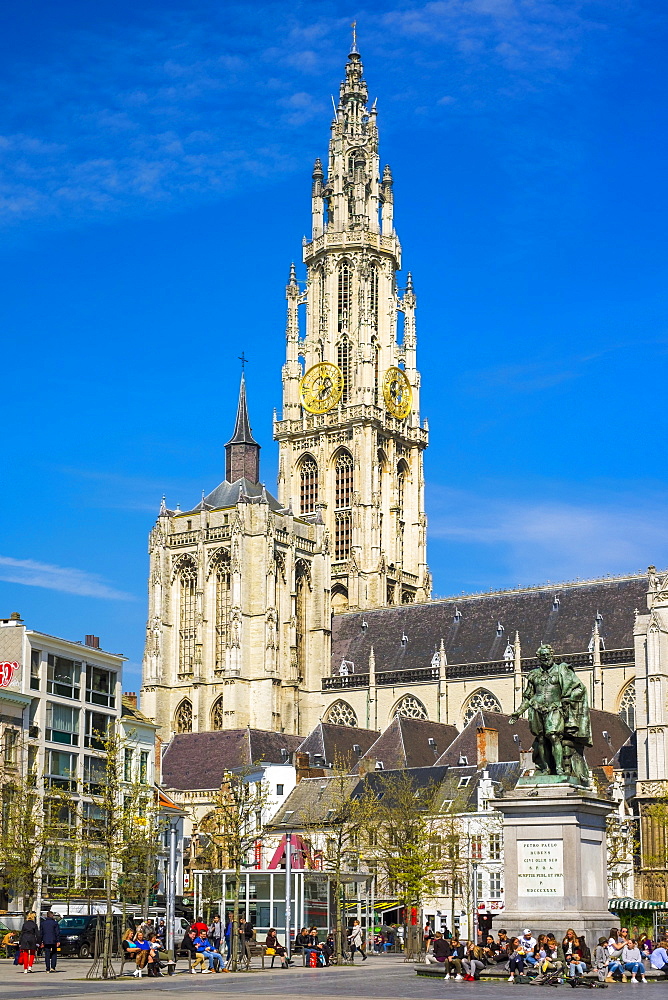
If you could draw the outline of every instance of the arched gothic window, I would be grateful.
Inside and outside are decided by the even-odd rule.
[[[224,729],[224,715],[223,696],[221,695],[214,703],[211,710],[211,728],[215,731],[219,731]]]
[[[375,337],[372,340],[372,347],[373,355],[372,355],[374,370],[374,401],[375,405],[380,405],[380,397],[381,393],[380,382],[380,347]]]
[[[350,705],[342,700],[336,700],[327,711],[323,721],[329,724],[356,727],[358,723],[356,714]]]
[[[302,514],[314,513],[318,499],[318,490],[319,486],[318,475],[318,466],[314,459],[310,456],[306,456],[300,463],[300,509]]]
[[[398,464],[397,471],[397,498],[398,516],[400,521],[404,521],[405,484],[409,475],[409,471],[406,462],[402,461]]]
[[[188,733],[192,732],[192,725],[193,721],[192,714],[192,704],[188,699],[184,699],[179,705],[175,713],[175,718],[174,727],[176,733]]]
[[[325,328],[325,281],[323,267],[317,267],[314,272],[314,305],[313,334],[319,334]]]
[[[298,672],[300,676],[304,676],[306,665],[306,650],[308,593],[310,588],[309,583],[309,569],[303,562],[299,561],[296,567],[296,589],[295,608],[296,630],[295,636],[296,656]]]
[[[190,559],[182,563],[179,573],[179,674],[191,674],[194,668],[195,656],[196,624],[196,593],[197,571],[194,561]]]
[[[428,716],[427,711],[423,703],[413,695],[404,695],[395,706],[392,713],[392,718],[397,715],[404,717],[424,720],[428,720]]]
[[[378,331],[379,305],[379,277],[377,265],[372,264],[370,270],[369,300],[371,323],[374,330]]]
[[[331,606],[333,614],[340,614],[346,612],[348,609],[348,592],[346,588],[339,583],[332,588],[331,597]]]
[[[353,461],[352,456],[347,450],[341,450],[337,456],[335,466],[335,510],[351,508],[352,494],[354,486],[353,481]]]
[[[349,329],[351,298],[351,283],[352,271],[350,261],[344,260],[339,267],[338,276],[338,306],[337,310],[338,332]]]
[[[469,722],[478,711],[487,711],[497,713],[501,713],[502,709],[498,700],[491,692],[481,689],[473,693],[466,703],[463,718],[465,725]]]
[[[343,388],[341,400],[344,403],[348,402],[350,385],[351,369],[351,353],[350,342],[347,336],[344,334],[339,341],[337,345],[337,363],[343,375]]]
[[[217,562],[215,573],[215,633],[216,637],[215,664],[216,671],[223,671],[226,661],[226,651],[230,644],[231,638],[231,577],[229,556],[226,552]]]
[[[340,561],[350,557],[352,514],[353,472],[353,460],[351,454],[344,450],[338,453],[335,466],[335,560]]]
[[[620,698],[618,714],[626,723],[631,730],[635,730],[636,726],[636,709],[635,680],[632,680],[623,690]]]

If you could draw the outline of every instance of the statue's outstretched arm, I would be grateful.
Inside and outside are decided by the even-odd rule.
[[[532,705],[531,697],[533,693],[533,685],[528,681],[523,699],[519,707],[510,715],[508,720],[510,725],[514,725],[517,721]]]

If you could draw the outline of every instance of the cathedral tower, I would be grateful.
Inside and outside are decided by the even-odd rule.
[[[260,480],[259,445],[253,438],[247,409],[245,379],[242,375],[234,432],[225,447],[226,479],[190,510],[168,509],[164,500],[149,538],[149,606],[142,683],[142,710],[158,723],[162,740],[175,733],[251,727],[295,734],[307,732],[321,710],[321,676],[330,656],[329,565],[324,526],[297,518],[271,495]]]
[[[431,583],[426,560],[426,518],[424,510],[423,452],[428,440],[427,426],[420,423],[419,397],[420,377],[416,365],[415,295],[410,272],[401,291],[395,277],[401,266],[401,248],[393,226],[393,181],[389,165],[380,173],[375,101],[370,109],[361,58],[353,42],[332,126],[326,175],[319,158],[314,163],[312,192],[312,235],[302,249],[307,273],[304,291],[292,266],[286,292],[288,300],[282,419],[275,421],[274,435],[279,444],[279,499],[301,518],[326,524],[330,541],[333,611],[392,604],[428,599]],[[305,305],[305,329],[301,335],[299,306]]]

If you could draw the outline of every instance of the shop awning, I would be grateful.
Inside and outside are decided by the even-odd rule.
[[[643,910],[652,910],[663,909],[668,910],[668,901],[652,901],[635,899],[630,897],[613,898],[608,901],[608,910],[614,912],[618,911]]]

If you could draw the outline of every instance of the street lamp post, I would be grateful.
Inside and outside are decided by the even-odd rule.
[[[472,892],[473,907],[472,926],[472,938],[474,945],[478,945],[478,864],[474,862],[472,865],[472,877],[473,881]]]
[[[174,957],[175,904],[176,898],[177,841],[177,822],[173,821],[168,825],[169,843],[169,852],[166,903],[166,943],[167,951]]]
[[[291,896],[292,868],[292,836],[291,832],[286,832],[285,855],[285,878],[286,882],[285,895],[285,935],[286,941],[285,945],[288,961],[291,957],[291,927],[292,919]]]

